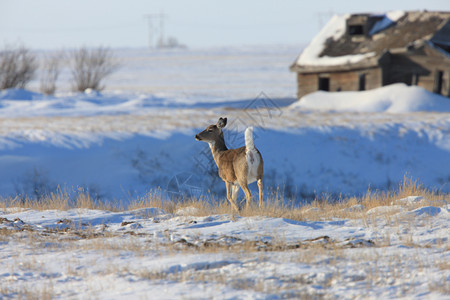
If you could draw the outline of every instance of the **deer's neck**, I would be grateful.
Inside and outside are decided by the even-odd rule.
[[[215,142],[209,143],[210,149],[211,147],[212,154],[217,166],[219,166],[219,159],[220,155],[228,149],[225,144],[223,137],[218,139]]]

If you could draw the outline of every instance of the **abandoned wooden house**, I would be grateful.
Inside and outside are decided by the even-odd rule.
[[[418,85],[430,91],[450,97],[450,12],[438,12],[416,11],[408,12],[397,11],[384,14],[359,14],[335,16],[329,22],[304,50],[290,68],[291,72],[296,72],[298,88],[297,95],[299,99],[304,95],[318,90],[331,91],[354,91],[370,89],[395,83],[404,83],[408,85]]]

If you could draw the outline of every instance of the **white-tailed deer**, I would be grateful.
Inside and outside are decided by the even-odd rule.
[[[227,194],[227,198],[235,210],[239,210],[236,201],[240,186],[244,192],[246,197],[246,206],[248,207],[252,199],[252,195],[247,185],[257,181],[259,192],[259,206],[262,207],[263,203],[263,160],[261,154],[256,148],[253,141],[253,127],[248,127],[245,132],[245,146],[235,149],[228,149],[226,146],[222,129],[227,125],[227,118],[219,118],[217,124],[213,125],[209,125],[206,129],[195,136],[195,140],[207,142],[211,149],[214,160],[217,165],[219,175],[226,185]]]

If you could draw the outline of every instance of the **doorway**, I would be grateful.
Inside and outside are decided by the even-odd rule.
[[[329,77],[319,77],[318,80],[318,90],[325,91],[329,91],[330,85],[330,81]]]

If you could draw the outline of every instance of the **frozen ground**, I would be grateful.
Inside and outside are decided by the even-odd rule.
[[[264,157],[266,194],[279,187],[287,198],[297,204],[316,196],[360,195],[366,191],[393,188],[407,176],[430,188],[446,193],[450,191],[450,112],[448,99],[427,92],[419,88],[397,85],[363,93],[313,93],[294,104],[295,76],[287,70],[300,51],[299,47],[250,47],[235,49],[183,50],[150,53],[143,50],[121,50],[116,53],[124,62],[123,69],[106,82],[108,89],[101,93],[74,94],[69,92],[68,71],[62,72],[59,93],[53,98],[29,91],[11,90],[0,92],[0,197],[40,197],[56,190],[71,194],[86,190],[97,200],[126,203],[159,187],[163,197],[213,195],[222,201],[224,186],[217,178],[208,146],[194,140],[196,133],[222,116],[230,119],[224,135],[228,146],[234,148],[244,144],[243,132],[247,126],[255,126],[255,143]],[[400,298],[449,299],[449,216],[448,195],[440,199],[407,198],[373,208],[355,205],[330,217],[318,207],[304,211],[298,220],[257,216],[238,216],[216,213],[199,217],[194,207],[172,213],[154,208],[120,212],[81,209],[36,211],[0,205],[0,294],[2,298],[115,299],[193,299],[364,298],[395,299]],[[29,88],[36,90],[38,83],[34,82]]]
[[[5,299],[25,298],[84,299],[246,299],[352,299],[367,298],[390,299],[448,299],[450,290],[449,205],[442,200],[430,201],[421,197],[409,197],[395,201],[390,205],[368,209],[360,205],[347,208],[350,218],[294,221],[289,219],[258,216],[248,217],[215,214],[204,217],[195,217],[196,208],[188,207],[169,215],[161,209],[147,208],[121,212],[82,209],[37,211],[28,209],[7,208],[0,211],[0,294]],[[313,211],[320,216],[323,212],[317,208]]]

